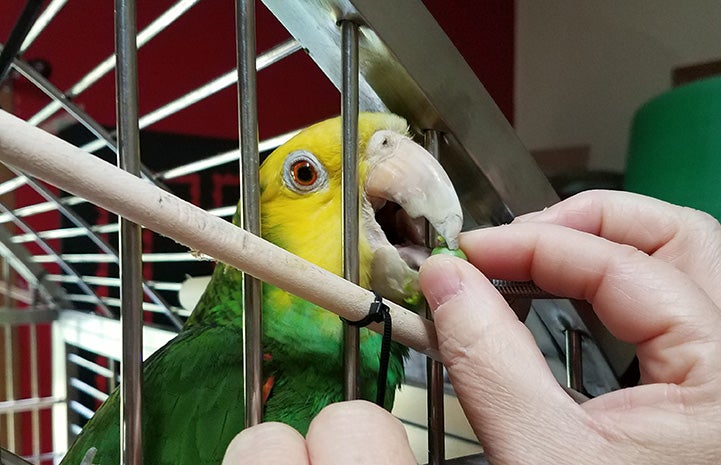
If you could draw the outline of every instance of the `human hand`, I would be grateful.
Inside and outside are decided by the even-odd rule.
[[[306,438],[289,426],[281,423],[263,423],[243,431],[235,437],[227,449],[222,465],[252,464],[257,465],[330,465],[346,464],[351,465],[416,465],[414,457],[410,449],[404,427],[396,418],[380,407],[365,401],[352,401],[328,405],[312,420]]]
[[[721,261],[721,225],[708,215],[628,193],[590,192],[572,198],[546,210],[519,218],[510,225],[463,234],[460,244],[470,263],[445,257],[432,257],[421,269],[421,285],[434,311],[440,351],[464,410],[492,464],[530,463],[721,464]],[[606,394],[577,406],[554,380],[525,325],[521,324],[496,291],[474,267],[495,278],[532,281],[553,294],[590,301],[601,320],[616,337],[637,345],[642,385]]]
[[[464,233],[460,243],[470,263],[443,255],[430,258],[421,268],[420,282],[434,312],[440,350],[461,403],[492,464],[566,463],[603,464],[721,464],[721,286],[721,225],[707,215],[640,196],[608,192],[589,192],[577,196],[541,212],[520,217],[510,225]],[[643,385],[602,395],[578,406],[555,381],[530,333],[479,270],[491,277],[516,280],[534,280],[540,287],[554,294],[590,301],[602,322],[620,339],[637,345]],[[230,446],[224,464],[251,463],[284,463],[298,465],[336,463],[413,464],[413,458],[399,424],[386,412],[364,401],[331,405],[314,420],[306,439],[283,425],[271,424],[245,430]]]

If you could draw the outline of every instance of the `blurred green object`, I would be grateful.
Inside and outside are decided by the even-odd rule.
[[[678,87],[649,101],[637,111],[632,124],[624,186],[626,190],[651,196],[677,204],[703,210],[721,220],[721,76]]]

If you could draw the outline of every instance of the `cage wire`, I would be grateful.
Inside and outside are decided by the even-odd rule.
[[[428,123],[440,119],[427,104],[418,105],[420,96],[402,85],[425,86],[412,68],[400,62],[404,49],[395,40],[377,14],[395,15],[400,12],[421,22],[431,20],[421,4],[405,1],[387,6],[375,1],[301,2],[263,2],[288,30],[289,37],[256,55],[255,1],[236,0],[237,43],[224,44],[237,49],[237,71],[235,66],[140,115],[137,106],[138,81],[137,52],[188,21],[190,11],[204,8],[199,0],[177,0],[138,29],[134,1],[116,0],[116,53],[103,55],[66,90],[59,89],[37,64],[23,60],[23,53],[69,8],[67,0],[28,3],[13,32],[23,35],[3,44],[3,51],[16,46],[7,64],[15,86],[31,83],[48,99],[27,121],[53,132],[69,142],[114,164],[125,155],[141,177],[227,220],[233,215],[242,183],[243,225],[258,233],[257,167],[259,159],[298,132],[294,129],[258,139],[256,72],[279,65],[305,50],[341,92],[337,110],[342,114],[346,168],[354,165],[358,109],[395,109],[425,136],[424,143],[463,184],[463,173],[469,170],[474,181],[458,187],[472,226],[501,222],[515,211],[524,211],[555,200],[542,179],[526,185],[526,194],[509,193],[497,180],[484,181],[482,163],[466,166],[476,135],[454,132],[455,114],[442,116],[442,126]],[[35,464],[56,463],[96,409],[122,381],[132,387],[140,369],[125,371],[141,350],[144,359],[169,340],[182,325],[195,303],[185,291],[206,284],[212,262],[149,230],[135,231],[135,248],[127,243],[116,215],[10,167],[4,167],[0,175],[0,249],[2,258],[0,356],[0,445]],[[440,464],[454,457],[466,457],[467,463],[483,463],[480,448],[463,418],[440,365],[417,355],[410,360],[408,380],[394,410],[407,427],[419,461]],[[596,395],[619,386],[614,371],[592,339],[593,333],[568,303],[545,301],[542,312],[531,310],[540,347],[573,389]],[[147,130],[200,104],[212,105],[218,95],[235,87],[238,93],[240,129],[239,140],[164,134]],[[81,104],[83,96],[115,72],[119,79],[118,102],[119,127],[108,129]],[[346,279],[357,281],[358,212],[346,212]],[[247,423],[260,422],[260,366],[250,366]],[[252,332],[249,360],[260,360],[258,310],[246,313],[246,329]],[[356,392],[357,349],[346,350],[348,370],[343,380],[348,398]],[[506,152],[517,149],[508,124],[489,136]],[[124,463],[139,463],[140,438],[131,431]],[[258,301],[259,285],[248,280],[246,310]],[[489,160],[507,178],[517,174],[504,168],[500,153]],[[367,70],[379,61],[388,69],[385,81]],[[358,194],[357,179],[347,176],[345,195]],[[428,24],[430,39],[445,45],[436,24]],[[315,21],[326,21],[332,30],[319,38]],[[137,340],[141,330],[143,344],[128,352],[128,334]],[[505,293],[537,298],[532,290],[515,288]],[[481,91],[480,105],[486,113],[493,103]],[[139,391],[126,392],[126,404],[137,402]],[[357,346],[357,335],[347,332],[347,348]],[[375,26],[384,29],[388,43],[373,33]],[[517,156],[528,165],[530,158],[523,148]],[[444,96],[425,94],[423,98],[436,102]],[[425,48],[429,54],[439,49],[433,42]],[[134,296],[124,293],[137,282]],[[479,118],[479,127],[495,124]],[[351,195],[344,205],[358,205]]]

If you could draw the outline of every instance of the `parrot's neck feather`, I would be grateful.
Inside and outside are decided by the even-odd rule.
[[[242,329],[242,311],[243,303],[242,280],[242,274],[239,270],[219,262],[216,266],[211,280],[185,325],[185,329],[198,325],[231,325]]]

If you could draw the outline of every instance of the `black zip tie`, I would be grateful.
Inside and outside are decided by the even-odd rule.
[[[351,326],[362,327],[368,326],[371,323],[384,323],[384,328],[382,338],[378,377],[377,383],[376,404],[384,408],[390,352],[390,347],[392,331],[392,320],[389,307],[384,303],[381,295],[374,291],[375,299],[370,305],[369,312],[363,319],[356,321],[352,321],[342,318],[340,318]]]

